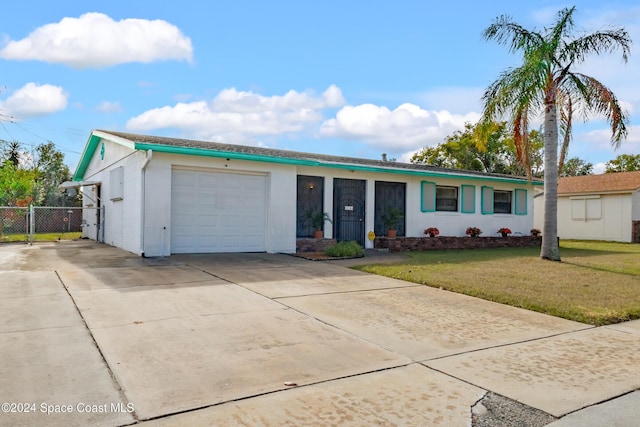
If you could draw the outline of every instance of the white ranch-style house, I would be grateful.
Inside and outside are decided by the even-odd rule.
[[[73,179],[83,192],[84,206],[104,208],[102,216],[86,213],[84,235],[91,238],[100,235],[106,243],[143,256],[163,256],[180,253],[250,252],[294,253],[297,238],[311,237],[313,229],[307,218],[308,211],[327,212],[333,221],[324,223],[324,237],[339,240],[354,240],[367,248],[372,248],[371,232],[381,236],[387,231],[382,219],[388,208],[399,208],[403,215],[397,230],[398,236],[422,237],[426,227],[438,227],[442,236],[464,236],[466,227],[481,227],[484,236],[496,236],[499,228],[508,227],[516,234],[528,235],[533,225],[533,187],[542,184],[517,177],[377,160],[371,160],[181,139],[96,130],[90,134]]]

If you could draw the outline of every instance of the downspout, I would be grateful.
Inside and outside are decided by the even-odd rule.
[[[146,152],[144,164],[142,165],[141,172],[141,234],[141,238],[140,240],[141,244],[140,253],[143,258],[145,256],[144,247],[145,226],[146,210],[145,208],[146,204],[146,169],[148,165],[152,158],[153,153],[151,149],[147,149]]]

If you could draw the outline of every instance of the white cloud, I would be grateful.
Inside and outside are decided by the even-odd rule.
[[[480,111],[482,107],[481,99],[484,92],[484,88],[462,87],[439,87],[424,93],[420,97],[421,104],[428,108],[443,110],[458,114],[463,114],[472,111]]]
[[[606,166],[605,162],[599,162],[593,165],[593,174],[602,174],[605,172]]]
[[[77,18],[64,17],[60,22],[48,24],[38,28],[22,40],[8,42],[0,51],[0,57],[9,60],[34,60],[52,63],[61,63],[77,69],[92,68],[100,68],[128,62],[138,62],[147,63],[160,60],[184,60],[191,61],[193,48],[190,39],[181,33],[177,27],[163,20],[126,19],[115,21],[107,15],[99,13],[86,13]]]
[[[122,112],[123,110],[122,106],[120,103],[116,102],[104,101],[99,104],[96,108],[97,111],[104,113],[115,113]]]
[[[576,138],[589,143],[598,144],[602,147],[611,147],[611,128],[600,128],[579,134]],[[627,144],[640,144],[640,126],[632,125],[628,127],[628,134],[626,139],[622,141],[621,146],[622,148]]]
[[[370,104],[343,107],[337,114],[335,118],[325,121],[322,125],[320,132],[321,136],[360,140],[373,146],[393,152],[400,150],[417,149],[421,147],[434,145],[443,142],[444,138],[455,131],[463,128],[466,122],[475,123],[480,117],[479,113],[472,112],[462,115],[453,114],[447,111],[431,111],[425,110],[414,104],[405,103],[390,111],[387,107]]]
[[[136,131],[145,131],[163,128],[174,128],[183,130],[195,137],[228,142],[245,143],[256,136],[277,135],[300,132],[321,122],[323,118],[321,110],[339,107],[345,103],[340,89],[333,85],[318,97],[311,92],[298,92],[292,90],[281,96],[265,96],[248,91],[239,91],[233,88],[223,90],[211,101],[201,101],[186,103],[178,103],[174,106],[167,106],[150,110],[130,119],[127,123],[127,128]]]
[[[9,115],[22,119],[50,114],[64,110],[67,106],[68,100],[68,96],[61,87],[48,84],[40,85],[33,83],[28,83],[16,91],[4,101],[0,101],[0,109],[7,111]]]

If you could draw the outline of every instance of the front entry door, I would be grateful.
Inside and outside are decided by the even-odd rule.
[[[349,179],[334,178],[334,221],[335,237],[337,241],[349,241],[354,240],[364,247],[365,237],[365,209],[366,187],[366,181]]]

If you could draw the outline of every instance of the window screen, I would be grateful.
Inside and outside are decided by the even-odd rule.
[[[572,220],[588,221],[589,220],[600,220],[602,216],[602,212],[601,199],[598,197],[594,197],[590,198],[585,198],[571,199],[571,214]]]
[[[458,187],[436,186],[436,211],[451,211],[456,212],[458,209]]]
[[[512,212],[512,191],[494,190],[494,213],[511,214]]]

